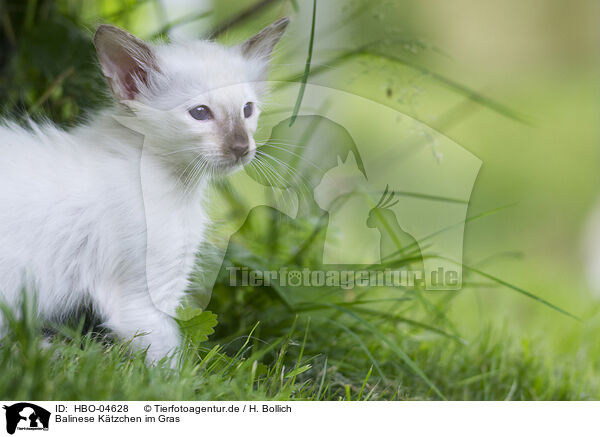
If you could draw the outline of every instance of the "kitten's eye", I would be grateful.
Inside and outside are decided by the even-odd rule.
[[[244,116],[245,118],[249,118],[253,113],[254,109],[254,106],[252,102],[247,102],[249,103],[246,103],[243,109]]]
[[[194,119],[202,121],[212,119],[213,117],[212,113],[208,107],[204,105],[200,105],[191,109],[188,111],[189,113]]]

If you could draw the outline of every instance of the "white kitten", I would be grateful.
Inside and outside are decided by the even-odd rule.
[[[100,25],[94,39],[102,69],[117,101],[113,108],[97,114],[88,124],[66,132],[51,125],[33,125],[31,132],[10,123],[0,126],[0,297],[17,311],[23,289],[36,293],[38,316],[47,318],[64,316],[82,304],[91,304],[106,326],[123,339],[133,338],[134,347],[147,349],[150,362],[171,354],[179,343],[178,327],[172,317],[188,284],[188,278],[207,223],[202,195],[210,177],[232,171],[251,160],[255,152],[254,134],[259,113],[259,101],[271,52],[289,22],[282,18],[239,46],[227,47],[204,41],[151,46],[115,26]],[[134,115],[145,137],[127,128],[117,119]]]

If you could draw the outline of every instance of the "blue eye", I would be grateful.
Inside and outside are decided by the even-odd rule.
[[[194,119],[202,121],[212,119],[213,117],[212,113],[208,107],[204,105],[200,105],[198,106],[193,108],[188,111],[189,113]]]
[[[253,114],[254,106],[252,102],[247,102],[249,103],[246,103],[243,109],[244,117],[247,118],[248,118]]]

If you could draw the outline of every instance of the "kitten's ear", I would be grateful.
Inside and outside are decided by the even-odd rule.
[[[100,25],[95,33],[94,42],[102,70],[113,92],[118,100],[133,100],[139,91],[138,83],[147,83],[148,73],[153,70],[158,70],[155,57],[152,48],[146,43],[125,31],[117,27],[109,25]]]
[[[243,54],[249,58],[256,58],[263,59],[267,62],[274,47],[280,39],[289,23],[290,19],[286,17],[276,21],[240,45]]]

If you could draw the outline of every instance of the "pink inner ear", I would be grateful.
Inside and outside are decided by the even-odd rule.
[[[139,91],[138,87],[136,85],[135,79],[136,77],[143,82],[147,84],[147,72],[138,65],[134,65],[124,73],[124,77],[122,78],[122,82],[125,88],[125,91],[129,99],[133,99]]]
[[[104,49],[99,55],[108,78],[112,78],[113,91],[122,98],[133,99],[139,92],[136,82],[136,78],[144,83],[147,83],[148,71],[149,66],[142,65],[135,57],[135,56],[122,46],[111,41],[103,47]]]

